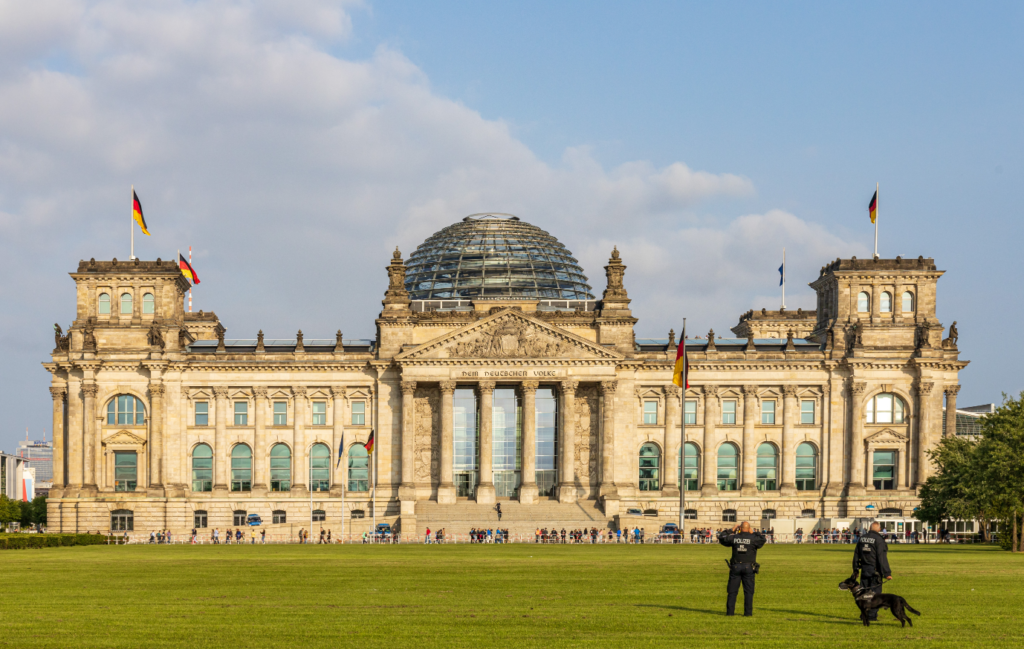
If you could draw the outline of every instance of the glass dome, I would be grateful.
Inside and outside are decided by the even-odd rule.
[[[413,300],[502,298],[587,300],[594,299],[586,277],[572,254],[550,234],[509,214],[486,213],[471,215],[429,237],[409,258],[405,287]]]

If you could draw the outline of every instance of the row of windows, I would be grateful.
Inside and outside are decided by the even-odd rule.
[[[860,313],[870,313],[870,308],[871,298],[868,292],[861,292],[858,294],[857,303],[857,311]],[[880,296],[880,313],[892,313],[892,294],[887,291],[883,291]],[[914,294],[908,291],[903,293],[902,298],[902,312],[912,312],[915,310],[914,301]]]
[[[210,426],[210,405],[208,401],[197,401],[194,405],[194,426]],[[327,401],[312,401],[312,426],[327,426]],[[233,405],[233,421],[235,426],[248,426],[248,401],[235,401]],[[273,426],[288,426],[288,402],[276,401],[273,404]],[[353,401],[351,405],[351,426],[365,426],[366,414],[366,403],[362,401]]]
[[[657,425],[659,421],[659,409],[660,403],[656,400],[644,400],[643,405],[643,425]],[[722,425],[735,425],[738,405],[737,400],[727,399],[722,401]],[[816,400],[800,400],[800,424],[815,424]],[[761,423],[765,425],[776,425],[776,400],[762,400]],[[684,419],[685,425],[697,425],[697,401],[688,399],[685,403]]]
[[[763,491],[779,490],[779,453],[777,447],[769,443],[763,443],[757,448],[756,481],[757,489]],[[817,450],[811,443],[803,442],[797,448],[795,466],[796,489],[803,491],[817,490],[817,473],[818,457]],[[717,466],[717,487],[723,491],[733,491],[739,488],[739,449],[735,444],[725,443],[718,449]],[[639,458],[639,490],[644,491],[655,491],[661,488],[659,469],[661,460],[659,447],[652,443],[646,443],[641,448]],[[684,447],[684,456],[679,458],[678,477],[684,489],[694,491],[700,489],[700,452],[695,443],[687,442]]]
[[[284,444],[275,444],[270,450],[270,490],[277,492],[290,492],[292,481],[292,455],[289,447]],[[251,448],[245,444],[238,444],[231,451],[230,491],[244,492],[251,491],[253,470]],[[314,491],[326,491],[330,490],[331,452],[326,444],[315,444],[310,448],[309,461],[309,490]],[[211,492],[213,487],[213,450],[208,444],[198,444],[192,452],[192,492]],[[348,450],[348,481],[347,490],[351,492],[369,492],[369,456],[363,444],[354,444]]]
[[[133,296],[129,293],[123,293],[120,297],[120,314],[129,315],[133,314]],[[99,294],[98,301],[98,313],[104,315],[111,314],[111,296],[105,292]],[[145,293],[143,296],[143,314],[155,314],[155,299],[153,293]]]
[[[111,512],[111,530],[116,532],[127,531],[134,531],[134,514],[132,510],[119,509]],[[193,528],[202,529],[208,528],[209,515],[206,510],[194,510],[193,515]],[[232,515],[233,525],[237,527],[248,525],[249,512],[243,510],[233,510]],[[287,513],[283,510],[272,510],[272,523],[276,525],[287,523]],[[327,518],[326,512],[320,509],[312,510],[312,522],[325,522]],[[365,510],[356,509],[349,513],[350,518],[355,519],[365,518]]]

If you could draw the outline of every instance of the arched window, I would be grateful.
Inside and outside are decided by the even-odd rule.
[[[866,292],[859,292],[857,300],[857,311],[860,313],[868,313],[870,310],[870,295]]]
[[[132,295],[129,293],[124,293],[121,297],[120,314],[132,315]]]
[[[330,476],[331,454],[330,449],[324,444],[316,444],[311,448],[310,455],[310,483],[309,487],[311,491],[328,491],[330,487]]]
[[[110,400],[107,407],[107,424],[112,425],[145,425],[145,409],[142,401],[132,395],[120,395]]]
[[[134,531],[134,516],[132,510],[119,509],[111,511],[110,528],[112,532]]]
[[[683,457],[680,457],[679,477],[680,483],[686,491],[694,491],[699,489],[700,463],[699,450],[695,444],[691,442],[687,442],[684,446],[685,462],[685,479],[683,478],[682,469]]]
[[[154,297],[152,293],[145,293],[143,297],[143,314],[155,314],[155,302]]]
[[[914,296],[912,292],[907,291],[902,294],[902,312],[914,312]]]
[[[353,492],[365,492],[369,491],[369,457],[364,445],[358,443],[351,446],[348,451],[348,491]]]
[[[718,489],[724,491],[733,491],[737,489],[739,453],[737,447],[731,443],[725,443],[718,449],[717,468],[717,481]]]
[[[906,408],[905,404],[901,398],[891,393],[882,393],[875,396],[867,402],[865,407],[866,415],[866,423],[873,423],[882,424],[893,423],[900,424],[905,423],[905,416]]]
[[[285,524],[287,521],[286,511],[282,510],[274,510],[272,513],[272,524]]]
[[[205,510],[196,510],[192,513],[194,513],[193,527],[199,529],[203,529],[208,527],[208,512]]]
[[[251,491],[252,477],[252,451],[246,444],[238,444],[232,449],[231,456],[231,491]]]
[[[656,491],[660,489],[660,478],[659,474],[660,456],[659,448],[655,444],[647,443],[641,447],[639,455],[639,487],[640,491]]]
[[[237,527],[244,526],[247,522],[247,512],[244,510],[233,510],[233,525]]]
[[[816,509],[803,509],[801,512],[801,518],[816,518]]]
[[[727,509],[722,511],[722,522],[736,522],[737,516],[736,510],[732,509]]]
[[[110,314],[110,295],[107,293],[100,293],[98,300],[98,313],[105,315]]]
[[[208,492],[212,491],[213,470],[213,455],[211,447],[206,444],[199,444],[193,449],[192,458],[192,492]]]
[[[312,522],[324,522],[326,519],[326,514],[324,510],[320,509],[317,509],[312,511]]]
[[[795,463],[795,480],[797,490],[806,491],[812,491],[817,489],[817,450],[815,446],[807,442],[802,442],[797,448]]]
[[[890,292],[882,291],[880,298],[880,313],[892,313],[892,296]]]
[[[756,479],[757,489],[763,491],[770,491],[778,489],[777,477],[778,463],[778,453],[777,449],[773,444],[767,443],[762,443],[758,448],[757,454]]]
[[[766,509],[762,511],[761,516],[762,520],[772,520],[776,518],[777,514],[775,509]]]
[[[291,477],[291,457],[290,450],[285,444],[275,444],[271,450],[270,457],[271,491],[290,491]]]

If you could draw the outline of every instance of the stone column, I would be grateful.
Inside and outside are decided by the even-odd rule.
[[[214,387],[213,391],[215,402],[215,419],[214,456],[214,491],[227,491],[229,486],[228,463],[228,453],[226,436],[228,397],[228,389],[224,387]]]
[[[330,492],[332,496],[340,496],[346,479],[347,465],[345,458],[345,449],[341,448],[343,442],[345,417],[346,413],[345,404],[347,392],[344,387],[331,387],[330,389],[333,400],[333,415],[332,419],[333,429],[332,468],[331,472],[333,476]],[[340,457],[333,456],[334,452],[339,453]]]
[[[480,401],[480,475],[476,495],[476,501],[481,504],[493,504],[496,500],[496,494],[493,482],[493,450],[492,446],[493,396],[495,381],[482,381],[479,383]]]
[[[919,488],[931,474],[932,468],[926,452],[930,448],[932,443],[931,428],[932,416],[930,404],[932,391],[934,384],[929,381],[922,381],[917,385],[918,400],[917,470],[914,485]]]
[[[742,452],[741,481],[741,494],[745,496],[756,495],[756,454],[755,425],[757,414],[757,385],[744,385],[742,389],[743,395],[743,429]]]
[[[164,400],[165,388],[162,382],[151,382],[149,388],[151,401],[150,406],[150,438],[148,446],[149,464],[149,489],[162,490],[165,481],[163,468],[164,446],[163,426],[164,420]]]
[[[617,490],[615,484],[614,464],[615,458],[615,399],[617,388],[617,381],[602,381],[600,385],[602,396],[602,441],[601,445],[602,459],[601,480],[599,494],[603,497],[617,497]]]
[[[252,487],[253,492],[265,492],[268,488],[268,480],[269,460],[267,454],[266,412],[268,403],[268,388],[264,386],[255,386],[253,390],[254,396],[254,424],[255,428],[253,465],[254,469],[254,479]]]
[[[536,391],[539,385],[537,381],[523,381],[521,385],[523,400],[523,420],[522,469],[522,479],[519,494],[520,503],[533,504],[537,502],[538,494],[538,488],[536,482]]]
[[[845,488],[846,464],[846,414],[848,410],[844,408],[844,391],[841,378],[834,374],[827,383],[822,384],[822,418],[823,442],[827,442],[827,457],[825,444],[819,451],[819,457],[821,458],[818,481],[822,482],[825,478],[824,471],[827,465],[827,481],[824,494],[828,497],[841,497]]]
[[[83,485],[92,489],[96,488],[98,475],[97,466],[101,466],[101,458],[97,457],[97,444],[95,402],[98,387],[93,380],[82,384],[82,392],[84,399],[83,419],[84,423]]]
[[[415,405],[414,398],[417,383],[413,381],[402,381],[401,385],[402,397],[402,414],[401,471],[401,487],[414,487],[414,463]]]
[[[945,391],[946,399],[946,414],[945,429],[943,435],[945,437],[956,437],[956,410],[957,396],[960,389],[960,385],[952,385],[946,387]]]
[[[866,386],[863,382],[853,382],[850,389],[852,428],[851,448],[850,452],[851,460],[851,471],[849,487],[849,495],[865,496],[865,477],[866,473],[865,464],[866,451],[864,441],[864,410],[863,405]]]
[[[678,495],[679,484],[678,479],[678,456],[671,451],[676,445],[678,439],[679,443],[679,454],[684,453],[683,444],[686,440],[681,440],[682,429],[679,425],[680,418],[679,405],[681,390],[678,386],[670,385],[665,388],[665,413],[664,460],[662,488],[662,496],[669,496]]]
[[[438,504],[456,504],[456,491],[453,480],[454,430],[454,392],[456,388],[456,381],[441,381],[440,385],[441,397],[441,418],[440,481],[437,498]]]
[[[703,476],[701,490],[702,496],[714,496],[718,494],[717,479],[717,461],[715,445],[715,430],[720,416],[717,385],[703,385],[704,403],[704,418],[702,472]]]
[[[84,457],[84,430],[82,385],[80,380],[73,376],[69,376],[68,389],[68,468],[67,485],[80,488],[83,483]]]
[[[55,488],[62,488],[66,483],[66,477],[64,473],[64,406],[67,389],[63,386],[51,386],[50,390],[53,403],[52,419],[53,455],[53,484]]]
[[[799,414],[799,403],[796,386],[786,385],[782,387],[783,397],[783,416],[782,447],[780,455],[781,467],[781,491],[783,496],[792,496],[797,494],[795,483],[795,459],[796,455],[795,428]]]
[[[294,472],[292,486],[292,492],[307,492],[308,461],[305,436],[305,416],[307,408],[306,390],[305,386],[297,386],[292,388],[294,405],[293,430],[293,460]]]
[[[558,500],[562,503],[571,503],[576,502],[577,490],[575,483],[575,396],[578,386],[578,381],[567,380],[560,383],[561,402],[558,409],[559,424],[558,429]]]

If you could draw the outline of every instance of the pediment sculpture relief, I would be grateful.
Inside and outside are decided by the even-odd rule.
[[[563,341],[544,335],[524,321],[505,318],[494,322],[491,326],[448,348],[449,357],[456,358],[540,358],[564,356],[569,354],[573,346]]]

